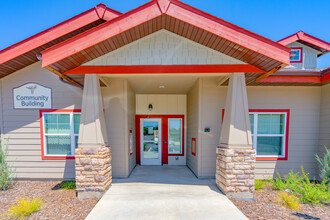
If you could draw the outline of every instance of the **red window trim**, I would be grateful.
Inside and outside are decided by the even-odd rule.
[[[136,115],[136,122],[135,120],[136,126],[136,163],[140,165],[140,119],[145,118],[161,118],[162,120],[162,135],[163,139],[162,148],[162,164],[168,164],[168,157],[171,156],[184,156],[184,150],[185,150],[184,146],[185,142],[185,138],[184,133],[185,127],[184,115]],[[168,120],[173,118],[178,118],[182,119],[182,153],[180,154],[168,154],[168,141],[165,144],[164,139],[168,140]]]
[[[256,112],[261,113],[274,112],[285,113],[287,114],[286,123],[285,143],[285,147],[284,145],[285,151],[285,157],[256,157],[256,160],[270,161],[279,160],[288,160],[288,147],[289,131],[290,113],[290,109],[249,109],[249,112]],[[223,123],[225,109],[222,109],[222,121]]]
[[[196,156],[197,152],[197,145],[196,138],[192,138],[191,143],[191,152],[193,156]],[[193,151],[193,141],[195,144],[195,151]]]
[[[298,61],[291,61],[290,59],[290,63],[302,63],[303,56],[302,58],[303,51],[303,47],[292,47],[291,50],[294,49],[300,50],[300,60]]]
[[[68,160],[75,159],[75,157],[73,156],[65,156],[61,157],[57,156],[45,156],[44,147],[44,142],[43,123],[43,116],[42,118],[43,113],[66,113],[81,112],[81,110],[79,109],[49,109],[45,110],[39,110],[40,124],[41,143],[41,153],[42,160],[62,160],[66,159]]]

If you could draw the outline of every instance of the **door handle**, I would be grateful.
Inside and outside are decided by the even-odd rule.
[[[167,143],[167,139],[164,139],[164,143],[166,144]]]

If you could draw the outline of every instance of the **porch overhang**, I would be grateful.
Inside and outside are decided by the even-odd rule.
[[[290,48],[265,38],[213,16],[194,8],[176,0],[154,0],[86,32],[47,49],[42,52],[43,59],[42,66],[45,67],[49,66],[62,73],[72,70],[87,62],[121,47],[157,31],[164,29],[234,58],[240,60],[265,72],[277,70],[289,64],[290,52]]]
[[[88,10],[67,20],[41,32],[15,44],[0,51],[0,78],[1,78],[27,66],[39,61],[36,55],[40,55],[43,50],[84,32],[103,23],[121,15],[121,13],[107,7],[103,4],[100,4]]]

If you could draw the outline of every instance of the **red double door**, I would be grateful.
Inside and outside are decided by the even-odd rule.
[[[145,133],[147,129],[143,126],[144,122],[151,121],[156,118],[162,128],[158,128],[160,132],[160,135],[154,132],[157,137],[157,153],[159,150],[160,158],[159,164],[154,164],[157,165],[168,164],[168,160],[169,156],[184,156],[184,115],[136,115],[136,163],[141,164],[145,158],[142,158],[144,153],[141,147]],[[170,137],[169,132],[174,130],[179,128],[180,129],[180,140],[173,143],[178,143],[174,146],[172,141],[173,137]],[[169,142],[170,144],[170,148],[171,152],[169,152]],[[180,123],[180,128],[179,127],[177,123]],[[155,165],[153,164],[146,164],[149,165]],[[150,133],[153,135],[153,132]],[[152,156],[150,157],[157,158]]]

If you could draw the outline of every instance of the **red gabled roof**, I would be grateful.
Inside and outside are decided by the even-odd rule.
[[[304,31],[300,31],[296,33],[280,40],[277,42],[284,45],[287,45],[294,42],[298,42],[310,47],[321,52],[320,56],[330,51],[330,43],[327,42],[312,36],[303,32]]]
[[[122,14],[121,13],[107,7],[103,4],[99,4],[99,5],[50,28],[28,38],[11,46],[4,49],[0,51],[0,77],[16,71],[26,66],[38,61],[35,56],[45,49],[55,44],[81,33],[100,24],[110,20]]]
[[[211,48],[248,63],[266,71],[269,71],[281,65],[288,65],[290,49],[282,45],[251,32],[218,18],[201,11],[176,0],[154,0],[103,24],[45,50],[42,52],[43,60],[43,67],[51,66],[61,72],[65,72],[106,53],[110,52],[124,45],[161,29],[166,29]],[[224,48],[220,47],[225,44]]]

